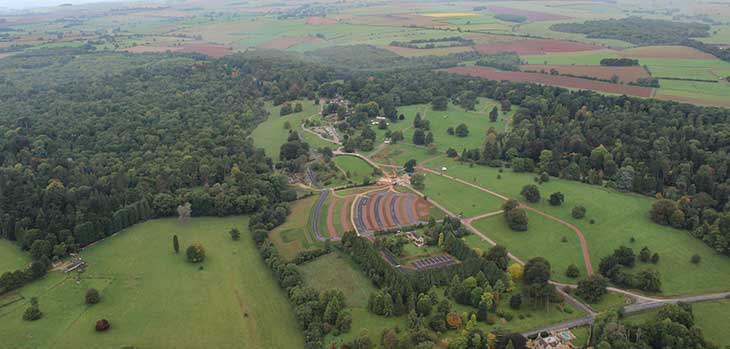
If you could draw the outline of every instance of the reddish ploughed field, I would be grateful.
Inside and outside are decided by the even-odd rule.
[[[533,73],[502,71],[491,67],[473,66],[465,66],[439,70],[453,73],[481,77],[493,80],[505,80],[519,82],[529,82],[562,87],[591,90],[616,94],[623,94],[642,97],[651,97],[652,93],[652,88],[619,84],[614,84],[605,82],[576,78]]]
[[[532,22],[537,21],[549,21],[570,19],[573,17],[570,17],[542,12],[516,9],[512,8],[496,6],[488,6],[488,10],[496,14],[504,14],[522,16],[527,18],[527,20]]]
[[[191,44],[188,44],[184,46],[176,52],[195,52],[207,55],[211,57],[221,57],[229,55],[234,52],[228,47],[223,45],[216,44],[200,43],[195,43]]]
[[[601,47],[585,43],[560,40],[538,39],[526,39],[477,45],[473,47],[480,53],[485,54],[494,54],[500,52],[515,52],[520,55],[541,55],[552,52],[566,52],[589,51],[601,49]]]
[[[522,71],[534,71],[539,72],[543,70],[548,73],[551,69],[555,69],[561,74],[567,74],[577,76],[586,76],[608,80],[612,79],[613,75],[617,75],[620,81],[626,83],[634,81],[638,79],[650,76],[644,67],[640,66],[614,67],[609,66],[587,65],[538,65],[523,65],[520,67]]]

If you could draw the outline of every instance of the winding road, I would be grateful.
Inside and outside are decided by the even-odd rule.
[[[626,290],[613,287],[606,288],[612,292],[620,293],[632,299],[633,303],[623,307],[623,312],[629,314],[658,308],[666,304],[671,304],[680,302],[692,303],[725,299],[730,299],[730,292],[722,292],[671,298],[653,298]],[[546,331],[589,325],[593,323],[598,314],[589,307],[565,291],[566,288],[576,288],[578,285],[560,283],[554,281],[550,281],[568,303],[583,311],[586,315],[582,317],[549,325],[521,333],[526,336]],[[593,270],[585,236],[579,228],[570,223],[532,207],[523,204],[522,207],[568,227],[579,237],[585,265],[589,275],[593,274]],[[495,211],[468,218],[459,218],[463,225],[470,231],[494,247],[496,242],[474,227],[471,223],[478,219],[489,217],[502,213],[502,211]],[[416,166],[418,170],[433,173],[472,187],[506,201],[511,199],[506,196],[464,180],[421,166]],[[387,168],[399,168],[399,166],[375,163],[370,159],[359,154],[347,154],[359,157],[378,169]],[[430,197],[428,201],[452,217],[460,217]],[[507,253],[509,257],[518,264],[525,265],[524,261],[511,253]],[[410,186],[405,186],[410,190],[423,198],[424,194]]]

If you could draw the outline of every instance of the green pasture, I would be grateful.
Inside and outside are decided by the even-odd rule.
[[[730,84],[722,83],[699,82],[693,81],[685,81],[661,79],[660,84],[661,88],[657,91],[661,95],[666,95],[704,99],[710,101],[728,102],[730,95]]]
[[[444,206],[455,214],[463,214],[464,217],[471,217],[499,210],[505,201],[469,186],[432,173],[424,172],[425,176],[425,188],[422,192],[432,200]]]
[[[633,272],[649,267],[656,268],[661,274],[663,283],[662,290],[663,295],[695,294],[730,289],[730,258],[716,253],[701,241],[691,236],[689,232],[655,224],[648,218],[648,212],[655,199],[630,193],[623,193],[605,188],[576,182],[551,178],[549,182],[539,185],[543,200],[532,206],[575,225],[583,232],[587,240],[593,266],[596,271],[601,258],[610,254],[622,244],[634,249],[637,254],[642,247],[646,246],[661,256],[658,265],[638,263]],[[499,174],[497,169],[487,167],[462,165],[455,161],[442,158],[428,163],[427,167],[438,169],[442,166],[448,166],[448,174],[458,177],[516,199],[522,200],[519,194],[525,184],[534,184],[535,174],[515,173],[506,168],[500,179],[496,179]],[[565,195],[565,203],[561,206],[555,207],[548,204],[547,199],[551,193],[559,191]],[[581,219],[571,218],[571,208],[580,204],[587,208],[586,218]],[[699,265],[691,264],[690,259],[693,254],[699,254],[703,260]],[[516,253],[521,259],[526,256]],[[525,246],[530,249],[537,246]],[[633,236],[635,243],[630,241]]]
[[[19,246],[8,240],[0,239],[0,274],[9,271],[14,271],[20,269],[22,269],[30,263],[30,256],[28,253],[21,251]]]
[[[581,251],[579,239],[573,231],[566,227],[539,214],[528,211],[528,230],[523,232],[510,230],[502,214],[474,221],[473,226],[488,237],[506,248],[525,262],[534,257],[543,257],[551,263],[552,269],[552,279],[562,282],[575,283],[578,279],[568,278],[565,274],[567,267],[571,264],[575,264],[579,269],[582,277],[586,276],[585,265]],[[476,235],[471,235],[466,239],[470,245],[481,248],[486,251],[488,244]],[[564,237],[567,242],[562,242]]]
[[[475,111],[467,111],[451,102],[446,111],[434,111],[430,105],[423,105],[411,106],[406,109],[399,110],[399,114],[404,111],[409,112],[414,116],[409,115],[411,125],[416,112],[420,112],[422,118],[430,122],[430,130],[434,135],[434,142],[440,151],[444,152],[450,147],[460,152],[465,149],[481,148],[487,131],[493,127],[500,133],[506,130],[505,122],[513,115],[514,111],[504,114],[501,110],[497,101],[484,98],[480,98]],[[461,123],[467,125],[469,132],[468,137],[460,137],[448,134],[446,130],[450,127],[456,128]],[[500,116],[496,122],[490,122],[489,113],[494,106],[498,106]],[[411,143],[415,129],[411,127],[404,131],[404,142]]]
[[[321,243],[312,236],[310,224],[312,217],[311,209],[317,202],[319,195],[314,195],[290,203],[291,212],[286,221],[281,225],[277,227],[269,233],[269,238],[276,247],[282,258],[289,260],[293,259],[299,252],[322,246]]]
[[[359,157],[353,156],[343,155],[345,156],[338,156],[333,159],[335,163],[342,171],[346,173],[348,178],[355,183],[359,183],[366,177],[373,177],[373,167]]]
[[[247,217],[196,218],[183,225],[173,218],[155,220],[133,226],[86,249],[80,254],[88,264],[86,272],[79,275],[80,281],[75,282],[76,274],[67,275],[56,272],[19,290],[20,301],[0,309],[0,335],[6,348],[53,347],[65,348],[93,346],[98,347],[244,347],[251,348],[302,347],[303,341],[288,300],[259,255],[247,230]],[[184,249],[193,242],[203,243],[208,257],[202,264],[191,264],[185,260]],[[22,321],[22,314],[33,296],[38,297],[43,318],[34,322]],[[91,307],[84,304],[84,293],[90,286],[100,290],[102,302]],[[106,333],[94,332],[94,323],[100,319],[109,319],[112,328]],[[244,233],[240,241],[232,241],[227,232],[234,226]],[[180,237],[181,253],[175,254],[172,247],[173,233]]]
[[[399,143],[384,146],[382,150],[372,158],[377,163],[385,163],[402,167],[405,163],[411,159],[415,159],[419,163],[426,160],[443,155],[443,153],[430,153],[424,146],[418,146],[408,143]]]
[[[266,107],[269,112],[268,118],[254,129],[251,134],[256,146],[264,149],[267,155],[278,162],[280,146],[285,143],[290,131],[284,128],[285,122],[289,121],[292,130],[296,131],[309,142],[309,135],[313,138],[319,138],[301,129],[300,125],[306,118],[314,115],[319,112],[319,106],[315,105],[313,101],[304,100],[291,102],[292,105],[298,102],[302,104],[303,112],[280,116],[279,113],[282,105],[274,106],[269,102],[266,103]],[[314,146],[311,142],[309,146]]]
[[[351,331],[337,337],[329,336],[325,339],[325,344],[336,343],[343,343],[357,338],[363,330],[367,330],[372,337],[377,336],[385,329],[397,326],[405,326],[405,317],[397,318],[388,318],[379,316],[369,312],[367,308],[368,296],[377,290],[354,263],[346,255],[334,252],[301,265],[300,270],[307,285],[321,291],[334,288],[342,290],[345,295],[347,306],[351,312],[353,321]]]

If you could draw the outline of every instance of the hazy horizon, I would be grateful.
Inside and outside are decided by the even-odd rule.
[[[33,0],[29,1],[17,0],[0,0],[0,8],[7,8],[17,10],[29,9],[33,8],[57,6],[63,4],[71,4],[76,5],[93,3],[106,2],[119,2],[123,0]]]

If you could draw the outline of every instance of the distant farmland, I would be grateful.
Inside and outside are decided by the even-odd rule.
[[[440,70],[443,71],[457,74],[481,77],[493,80],[505,80],[519,82],[529,82],[547,85],[579,89],[585,89],[614,94],[623,94],[640,97],[652,97],[653,88],[651,88],[621,84],[616,84],[592,80],[577,78],[544,74],[520,72],[502,71],[491,67],[473,66],[464,66]]]
[[[519,68],[524,71],[544,71],[549,73],[551,69],[555,69],[561,74],[567,74],[575,76],[586,76],[600,79],[609,80],[615,75],[619,77],[619,81],[626,83],[634,81],[640,78],[646,78],[651,76],[643,66],[637,66],[617,67],[607,66],[585,65],[545,65],[535,64],[533,65],[523,65]]]

